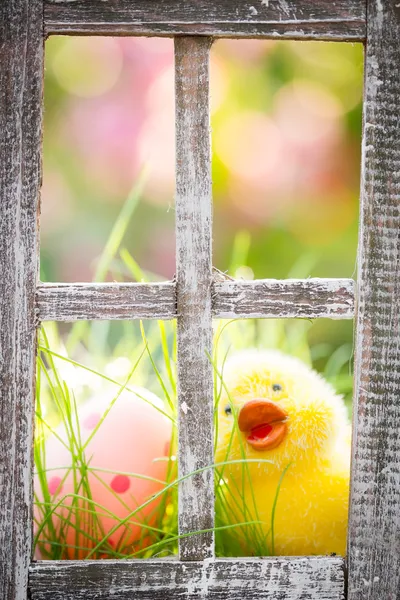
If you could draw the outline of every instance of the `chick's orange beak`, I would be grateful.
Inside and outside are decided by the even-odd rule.
[[[254,399],[246,403],[241,409],[238,416],[238,425],[240,430],[245,433],[247,442],[256,450],[269,450],[278,447],[285,437],[287,432],[287,426],[285,422],[288,416],[287,412],[274,402],[269,400],[261,399]]]

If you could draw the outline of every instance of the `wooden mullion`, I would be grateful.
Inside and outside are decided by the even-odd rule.
[[[71,0],[45,0],[45,19],[47,34],[163,35],[205,35],[217,37],[238,37],[298,39],[303,40],[311,39],[341,41],[363,41],[365,37],[365,0],[294,0],[282,2],[277,0],[212,0],[181,1],[171,0],[158,1],[154,0],[115,0],[111,3],[103,0],[86,0],[82,2],[71,2]]]
[[[340,557],[276,557],[264,558],[219,559],[205,562],[162,560],[119,561],[115,560],[95,561],[45,561],[32,564],[30,572],[30,588],[31,600],[109,600],[113,598],[120,600],[273,600],[281,598],[288,600],[344,600],[344,560]]]
[[[32,526],[32,510],[34,385],[36,332],[35,327],[35,295],[38,259],[38,224],[39,190],[41,175],[41,135],[43,79],[43,8],[41,0],[1,0],[0,13],[0,269],[1,276],[0,309],[0,574],[0,599],[5,600],[25,600],[27,596],[28,570],[31,558]]]
[[[178,470],[181,477],[212,464],[213,460],[213,370],[209,358],[212,352],[211,269],[212,210],[209,96],[209,61],[210,39],[202,37],[175,38],[176,141],[176,199],[177,279],[178,421],[179,425],[178,442]],[[207,469],[183,481],[179,486],[178,509],[179,534],[212,529],[214,524],[214,474],[212,469]],[[210,532],[182,538],[179,545],[181,558],[187,560],[199,560],[214,556],[214,534]]]
[[[358,302],[356,343],[353,445],[348,551],[348,600],[386,600],[399,598],[400,590],[400,320],[400,129],[399,124],[400,102],[400,7],[396,0],[368,0],[368,25],[365,64],[365,88],[362,165],[362,192],[358,270]]]

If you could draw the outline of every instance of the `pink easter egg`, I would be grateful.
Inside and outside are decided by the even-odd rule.
[[[151,544],[155,538],[151,528],[160,526],[162,516],[158,510],[165,494],[149,502],[153,495],[164,489],[167,475],[169,450],[172,429],[170,420],[155,407],[164,407],[158,398],[146,390],[135,387],[135,392],[143,398],[127,392],[121,394],[101,421],[111,402],[93,399],[78,410],[79,428],[76,422],[76,417],[72,416],[68,436],[64,422],[46,442],[46,476],[53,514],[40,532],[38,549],[43,557],[49,556],[50,544],[49,540],[59,548],[58,557],[63,558],[107,557],[107,551],[130,554]],[[35,505],[36,530],[44,518],[44,505]],[[43,503],[43,495],[38,475],[35,475],[35,498]],[[101,540],[105,540],[95,552],[91,553]],[[72,443],[74,450],[70,450],[73,435],[78,443]],[[85,464],[88,468],[85,474]]]

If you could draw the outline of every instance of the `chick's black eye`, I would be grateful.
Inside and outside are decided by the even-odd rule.
[[[279,384],[276,383],[272,385],[272,389],[275,393],[276,392],[282,391],[282,386]]]
[[[230,415],[232,414],[232,410],[231,405],[230,407],[229,405],[225,407],[224,411],[226,415]]]

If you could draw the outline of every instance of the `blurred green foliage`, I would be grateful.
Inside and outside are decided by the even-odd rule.
[[[331,43],[240,40],[221,40],[214,43],[211,55],[211,82],[214,212],[214,266],[237,277],[354,277],[357,239],[363,56],[361,45]],[[117,280],[134,280],[127,252],[151,279],[171,278],[175,271],[174,196],[174,104],[173,41],[168,39],[51,37],[46,45],[44,168],[41,238],[41,276],[44,281],[88,281],[98,277]],[[332,369],[332,355],[343,362],[342,373],[348,375],[348,365],[342,356],[351,357],[352,323],[325,320],[301,326],[315,366],[321,371]],[[114,354],[126,324],[96,324],[86,332],[91,351]],[[139,180],[143,186],[112,257],[104,270],[104,248],[123,205]],[[248,329],[259,333],[247,341],[271,346],[273,324],[258,323]],[[291,336],[289,329],[295,325],[286,324],[284,336]]]
[[[214,266],[236,278],[355,277],[358,212],[363,57],[361,45],[331,43],[223,40],[215,42],[211,55],[211,87],[214,213]],[[41,233],[41,276],[44,281],[158,280],[173,277],[175,270],[174,198],[174,96],[173,41],[168,39],[51,37],[46,48],[44,163]],[[162,397],[166,411],[174,411],[176,392],[176,341],[175,322],[118,322],[46,324],[47,339],[42,332],[38,362],[37,395],[36,470],[42,465],[48,431],[60,422],[59,400],[83,402],[95,396],[113,397],[142,354],[131,384],[145,387]],[[352,322],[322,319],[311,322],[304,320],[255,320],[215,323],[215,363],[221,365],[229,352],[251,346],[278,348],[311,364],[344,395],[350,409],[352,386]],[[158,542],[144,556],[176,552],[176,498],[170,503]],[[227,555],[237,554],[233,532],[218,531],[218,552]],[[40,519],[50,521],[53,507],[49,505]],[[47,480],[43,474],[41,485],[48,497]],[[59,540],[54,538],[55,558],[59,555]]]

